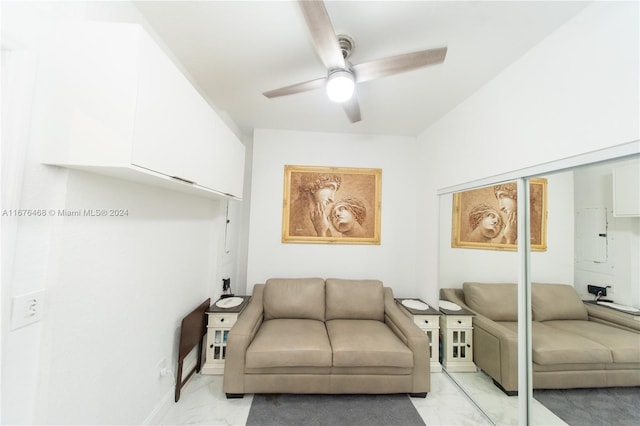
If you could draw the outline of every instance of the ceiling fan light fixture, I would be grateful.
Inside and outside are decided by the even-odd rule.
[[[355,81],[353,73],[347,70],[337,70],[330,73],[328,77],[326,86],[327,96],[334,102],[344,102],[348,100],[352,97],[355,87]]]

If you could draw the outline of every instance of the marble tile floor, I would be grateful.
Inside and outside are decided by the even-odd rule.
[[[165,425],[245,425],[247,420],[253,396],[249,394],[243,398],[227,400],[222,390],[222,376],[195,374],[182,390],[180,401],[172,405],[163,417],[160,424]],[[455,425],[465,426],[494,424],[483,414],[445,373],[431,373],[431,391],[426,398],[410,398],[426,425]]]
[[[485,414],[497,425],[517,425],[519,416],[518,413],[518,397],[508,397],[499,389],[494,385],[490,377],[482,371],[474,373],[448,373],[460,386],[476,403]],[[553,426],[568,425],[566,423],[543,405],[533,398],[531,409],[531,426]]]

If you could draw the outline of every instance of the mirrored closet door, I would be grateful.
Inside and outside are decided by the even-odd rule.
[[[549,181],[549,211],[548,232],[550,241],[546,257],[532,251],[528,262],[533,283],[555,283],[572,285],[579,301],[587,301],[586,306],[592,307],[597,299],[606,305],[609,301],[625,307],[640,307],[640,160],[638,156],[595,163],[547,174],[543,177]],[[570,424],[622,424],[631,419],[630,409],[637,413],[637,406],[624,401],[626,397],[637,401],[638,392],[626,388],[628,376],[638,376],[637,364],[625,366],[621,363],[605,372],[598,363],[582,363],[582,358],[599,356],[597,347],[591,352],[565,354],[565,363],[572,357],[580,357],[562,369],[544,364],[545,360],[537,360],[542,354],[533,354],[534,387],[532,406],[541,408],[532,412],[533,424],[542,424],[546,409]],[[560,321],[552,318],[552,306],[543,313],[546,317],[541,325],[572,332],[580,325],[580,311],[574,308],[568,298],[564,303]],[[599,308],[605,316],[613,314],[629,321],[640,320],[640,316],[607,308]],[[532,332],[533,338],[545,332],[538,327],[534,313]],[[606,289],[606,296],[589,293],[589,286]],[[575,389],[552,389],[557,384]],[[611,329],[608,338],[618,330]]]
[[[518,424],[518,396],[507,396],[505,391],[515,395],[517,388],[517,337],[518,319],[517,286],[519,270],[519,258],[514,239],[508,244],[501,242],[507,222],[504,218],[515,208],[514,199],[503,200],[501,204],[497,196],[506,196],[493,191],[515,189],[515,181],[504,187],[491,187],[471,188],[463,192],[444,194],[440,196],[439,283],[441,298],[454,302],[461,307],[463,313],[468,307],[484,312],[490,320],[473,315],[469,316],[469,336],[465,337],[469,345],[469,358],[472,368],[463,368],[443,362],[443,369],[495,424]],[[444,311],[448,314],[441,317],[441,333],[443,322],[457,321],[454,316],[460,312]],[[501,342],[491,334],[495,327],[502,327],[505,339]],[[502,371],[501,358],[509,364],[510,371]],[[503,381],[510,390],[501,389],[499,381]],[[443,340],[443,361],[448,349]],[[512,219],[511,226],[517,225]]]
[[[537,363],[529,345],[537,330],[532,326],[531,293],[532,283],[570,285],[576,290],[578,301],[593,301],[596,295],[588,293],[588,285],[600,284],[608,288],[607,299],[624,305],[640,307],[640,265],[640,215],[634,211],[640,203],[638,171],[638,141],[629,144],[511,174],[507,180],[483,181],[477,186],[470,184],[440,193],[439,282],[442,298],[456,301],[464,308],[468,306],[485,314],[473,317],[472,345],[475,370],[443,368],[495,424],[567,424],[563,419],[566,401],[561,398],[549,402],[540,391],[540,370],[546,368]],[[528,236],[520,242],[504,235],[513,205],[521,206],[516,221],[519,225],[519,234]],[[511,205],[505,198],[510,190],[502,185],[508,182],[519,183],[520,194],[528,187],[527,199]],[[526,316],[520,306],[528,307]],[[526,336],[523,343],[517,336]]]

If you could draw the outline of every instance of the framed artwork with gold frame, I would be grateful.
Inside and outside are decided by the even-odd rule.
[[[453,194],[452,248],[468,248],[498,250],[517,250],[517,186],[515,181],[476,189]],[[530,197],[530,218],[531,250],[536,251],[546,251],[547,245],[546,237],[547,215],[547,180],[543,178],[529,179]]]
[[[373,168],[358,168],[285,165],[282,228],[282,242],[287,243],[365,244],[380,244],[381,210],[381,186],[382,170]]]

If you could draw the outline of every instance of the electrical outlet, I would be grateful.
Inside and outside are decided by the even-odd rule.
[[[607,287],[603,287],[591,285],[588,285],[588,292],[597,296],[603,296],[601,297],[607,296]]]
[[[44,296],[45,291],[41,290],[35,292],[13,297],[13,301],[11,323],[11,329],[14,330],[38,321],[43,318],[45,297]]]
[[[168,370],[167,365],[167,360],[166,358],[162,358],[157,362],[156,366],[157,372],[158,370],[161,377],[166,375]]]

